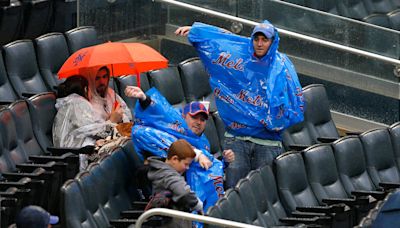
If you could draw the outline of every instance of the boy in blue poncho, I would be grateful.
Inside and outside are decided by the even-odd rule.
[[[189,185],[203,203],[205,211],[217,201],[220,196],[224,194],[223,184],[222,180],[223,176],[223,163],[210,154],[210,146],[208,141],[203,133],[205,129],[208,112],[207,108],[199,102],[193,102],[185,106],[182,113],[173,108],[163,96],[154,88],[150,89],[146,94],[139,88],[134,86],[128,86],[125,90],[125,93],[128,97],[132,97],[140,99],[135,108],[135,124],[132,128],[132,138],[136,150],[143,159],[143,152],[149,152],[153,155],[164,158],[166,157],[168,149],[172,143],[179,139],[184,139],[195,147],[196,157],[190,168],[186,173],[186,178]],[[230,150],[225,150],[223,153],[225,161],[230,162],[234,160],[234,153]]]
[[[234,187],[239,180],[247,175],[250,170],[256,169],[266,164],[271,164],[276,156],[282,153],[281,132],[290,126],[303,121],[303,109],[304,103],[301,87],[293,65],[286,55],[278,52],[279,36],[276,28],[266,20],[255,27],[250,38],[233,34],[223,29],[213,26],[196,22],[191,26],[186,26],[178,28],[175,33],[178,35],[187,36],[189,41],[196,49],[210,77],[210,83],[213,89],[219,113],[226,127],[225,149],[232,149],[235,153],[235,160],[226,170],[226,187]]]

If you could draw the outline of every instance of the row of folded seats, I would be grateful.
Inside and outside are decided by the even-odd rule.
[[[0,55],[0,103],[5,103],[28,97],[34,94],[44,92],[55,91],[57,86],[61,82],[56,74],[68,57],[73,53],[81,48],[91,46],[99,43],[95,28],[89,26],[85,26],[72,29],[64,33],[51,33],[40,36],[34,40],[18,40],[7,44],[2,47],[2,55]]]
[[[277,157],[272,167],[266,166],[252,172],[242,180],[210,209],[208,215],[215,217],[268,227],[283,225],[310,224],[332,227],[352,227],[356,225],[382,200],[390,193],[400,187],[400,121],[387,128],[374,129],[364,132],[359,135],[351,135],[343,137],[331,143],[324,143],[312,145],[301,151],[289,151]]]
[[[327,0],[323,1],[315,0],[283,0],[283,1],[292,3],[333,14],[342,16],[354,19],[381,26],[390,28],[396,30],[400,30],[400,2],[396,0]]]
[[[51,31],[64,32],[75,27],[76,27],[77,9],[77,0],[10,0],[8,1],[2,1],[0,19],[0,43],[2,45],[17,39],[32,39],[46,33]]]

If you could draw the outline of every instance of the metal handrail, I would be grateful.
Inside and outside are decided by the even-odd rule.
[[[155,208],[144,212],[137,220],[135,226],[135,228],[141,228],[142,225],[149,217],[157,215],[172,217],[192,221],[196,221],[208,224],[221,226],[223,227],[244,228],[260,228],[260,226],[256,226],[249,224],[248,224],[222,219],[206,216],[194,214],[189,213],[176,210],[169,209],[163,208]]]
[[[373,53],[350,47],[324,40],[289,31],[284,29],[277,28],[279,33],[283,35],[306,41],[324,46],[351,53],[370,58],[375,59],[400,67],[400,60],[388,57]],[[222,18],[242,23],[247,25],[254,26],[260,23],[258,22],[252,21],[227,14],[212,10],[192,5],[174,0],[152,0],[155,1],[170,4],[202,13],[208,14]]]

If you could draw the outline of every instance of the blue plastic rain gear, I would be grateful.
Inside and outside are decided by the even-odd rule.
[[[304,104],[301,85],[293,65],[286,55],[278,52],[279,37],[276,27],[272,43],[266,55],[258,59],[254,54],[253,39],[233,34],[226,30],[213,26],[196,22],[191,28],[188,39],[197,50],[202,61],[210,77],[210,81],[216,100],[218,111],[225,124],[227,131],[235,136],[250,136],[262,139],[281,140],[280,133],[286,128],[302,121]],[[268,25],[273,26],[267,21],[263,21]]]
[[[211,206],[215,204],[219,197],[224,194],[223,183],[223,163],[209,154],[210,146],[208,141],[204,134],[200,136],[193,133],[189,128],[182,116],[181,112],[172,107],[164,97],[154,88],[146,92],[146,95],[151,97],[152,103],[143,110],[138,102],[135,109],[135,123],[132,129],[132,139],[139,156],[143,158],[142,152],[146,151],[160,157],[166,158],[168,149],[171,144],[178,139],[184,139],[196,148],[201,150],[204,155],[212,162],[212,166],[207,170],[201,167],[198,162],[192,162],[189,169],[186,172],[186,180],[192,191],[194,191],[199,199],[203,201],[205,212]]]

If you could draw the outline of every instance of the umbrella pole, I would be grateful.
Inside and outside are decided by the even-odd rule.
[[[113,77],[114,96],[114,100],[113,109],[114,110],[117,108],[118,104],[117,97],[117,93],[116,91],[117,87],[115,79]],[[113,64],[111,64],[111,76],[115,77],[114,76],[113,69]],[[111,80],[111,77],[110,78]]]
[[[137,78],[137,85],[140,89],[141,88],[140,79],[140,74],[137,70],[136,74]]]

